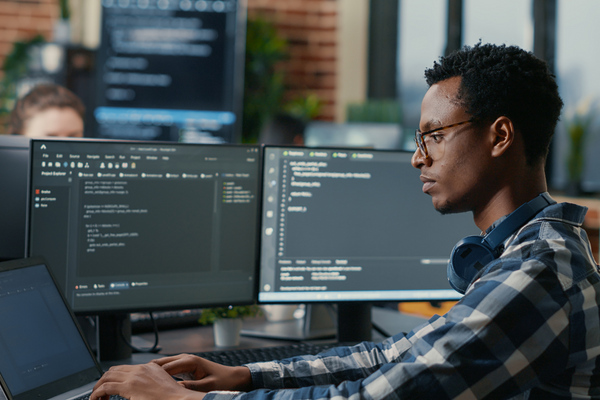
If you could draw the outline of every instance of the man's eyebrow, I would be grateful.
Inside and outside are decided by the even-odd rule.
[[[437,119],[433,119],[425,122],[422,127],[423,127],[422,132],[426,132],[436,128],[442,126],[441,121]]]

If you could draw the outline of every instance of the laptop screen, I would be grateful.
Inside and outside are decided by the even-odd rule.
[[[83,339],[46,266],[42,264],[0,272],[0,373],[11,394],[17,399],[48,398],[99,378],[99,373],[96,364]]]

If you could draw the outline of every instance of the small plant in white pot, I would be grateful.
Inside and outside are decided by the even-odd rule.
[[[234,347],[239,345],[240,337],[240,333],[242,326],[242,319],[245,317],[253,317],[261,314],[260,308],[256,305],[247,305],[243,306],[238,306],[220,307],[203,309],[198,322],[203,325],[213,324],[215,345],[218,347]]]

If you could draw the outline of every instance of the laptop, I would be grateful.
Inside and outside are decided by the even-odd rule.
[[[0,263],[0,388],[0,400],[3,396],[8,400],[62,400],[71,399],[90,392],[96,382],[102,376],[102,370],[85,340],[75,318],[58,287],[43,258],[35,257],[4,262]]]

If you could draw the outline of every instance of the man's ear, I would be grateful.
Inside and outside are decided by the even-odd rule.
[[[500,116],[494,121],[490,127],[490,133],[492,136],[493,143],[492,148],[492,157],[498,157],[504,154],[515,142],[515,130],[512,122],[507,116]]]

